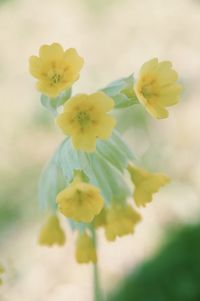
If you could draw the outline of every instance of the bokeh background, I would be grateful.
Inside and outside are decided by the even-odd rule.
[[[200,148],[199,130],[200,126],[199,109],[200,49],[200,1],[195,0],[56,0],[35,1],[31,0],[0,0],[0,100],[1,104],[0,135],[0,260],[6,268],[4,279],[4,285],[0,287],[0,300],[5,301],[62,301],[66,300],[83,301],[92,301],[92,277],[90,265],[80,266],[74,261],[74,237],[63,220],[63,226],[68,230],[68,241],[64,248],[42,248],[37,245],[37,235],[43,219],[38,203],[37,194],[38,178],[43,165],[48,160],[63,137],[48,112],[40,105],[39,94],[35,89],[35,81],[28,72],[28,59],[30,55],[37,54],[39,47],[46,43],[59,42],[66,48],[75,47],[85,60],[85,65],[79,81],[74,86],[74,91],[90,93],[114,80],[132,73],[137,73],[144,61],[156,57],[162,60],[171,60],[180,77],[184,90],[181,101],[178,106],[170,108],[170,117],[165,120],[157,121],[148,116],[139,105],[120,113],[118,127],[124,134],[125,138],[142,165],[152,170],[165,172],[172,177],[172,182],[155,197],[153,202],[143,211],[143,221],[138,227],[134,236],[128,236],[111,243],[106,242],[100,230],[99,262],[103,288],[107,292],[111,291],[131,270],[135,271],[142,263],[156,253],[168,233],[187,224],[197,223],[200,217],[200,162],[199,158]]]

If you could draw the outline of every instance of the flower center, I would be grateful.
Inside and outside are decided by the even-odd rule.
[[[146,99],[147,97],[147,99],[153,96],[157,96],[156,89],[156,84],[155,79],[149,79],[147,82],[146,79],[142,87],[141,92]]]
[[[81,111],[79,112],[78,112],[77,116],[77,120],[81,127],[83,127],[87,125],[90,121],[91,119],[90,120],[90,116],[87,112]]]
[[[61,75],[57,73],[56,73],[51,77],[51,81],[54,85],[55,84],[59,83],[61,79]]]

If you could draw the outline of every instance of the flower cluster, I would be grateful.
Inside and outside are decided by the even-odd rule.
[[[41,101],[42,105],[54,114],[56,123],[66,136],[42,173],[39,188],[39,197],[43,207],[47,212],[51,212],[40,232],[39,243],[46,246],[65,245],[65,233],[60,224],[58,212],[66,218],[73,230],[77,231],[76,248],[75,256],[78,263],[97,263],[97,256],[95,239],[96,231],[101,226],[105,232],[105,236],[108,241],[113,241],[120,237],[134,233],[136,226],[142,219],[141,215],[134,207],[145,207],[152,199],[154,193],[158,192],[160,188],[169,182],[169,178],[165,175],[160,173],[152,173],[136,166],[134,156],[122,138],[116,127],[117,122],[114,111],[138,104],[142,105],[150,115],[156,118],[165,118],[169,115],[166,107],[176,104],[180,98],[181,86],[177,83],[178,75],[172,68],[172,64],[168,61],[158,62],[157,58],[146,62],[141,68],[138,79],[134,80],[133,75],[119,80],[92,94],[80,94],[72,96],[72,86],[79,77],[79,73],[83,66],[83,60],[73,48],[64,51],[60,44],[54,43],[50,45],[45,45],[40,48],[38,56],[31,56],[29,63],[30,73],[37,79],[37,89],[42,92]]]

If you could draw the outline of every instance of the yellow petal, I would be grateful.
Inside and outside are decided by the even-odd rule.
[[[66,50],[64,54],[64,59],[68,66],[69,65],[70,67],[70,71],[74,74],[72,75],[79,73],[79,72],[82,68],[84,64],[84,62],[83,58],[79,56],[77,52],[74,48],[69,48],[71,49]]]
[[[149,72],[150,71],[154,70],[157,67],[158,63],[158,59],[156,58],[154,58],[144,63],[141,68],[140,73],[141,76]]]
[[[54,43],[50,45],[44,45],[40,47],[39,54],[42,60],[44,61],[55,60],[59,60],[63,57],[64,53],[64,51],[61,45],[57,43]]]
[[[59,115],[58,116],[56,119],[56,124],[61,128],[64,133],[64,134],[69,135],[72,133],[73,129],[73,124],[70,120],[70,117],[68,113],[64,112]]]
[[[33,77],[34,76],[36,78],[40,78],[42,77],[41,72],[41,62],[40,58],[39,58],[35,56],[31,56],[29,60],[29,70]]]
[[[81,264],[84,263],[90,263],[88,262],[96,263],[97,261],[97,256],[95,247],[91,237],[85,232],[86,233],[83,233],[79,234],[76,242],[76,258],[77,262]]]
[[[105,94],[106,93],[100,92],[96,92],[96,93],[89,95],[88,98],[93,100],[91,101],[95,103],[95,106],[99,112],[108,112],[113,109],[114,105],[114,103],[113,99]]]
[[[79,134],[73,135],[72,138],[73,145],[75,149],[84,151],[89,152],[94,152],[96,149],[96,138],[94,134],[86,133],[88,132],[82,132],[84,133],[79,132]]]
[[[97,127],[97,135],[98,137],[103,139],[107,139],[111,136],[113,128],[114,128],[116,124],[116,120],[112,116],[108,115],[105,115],[100,121],[98,126]]]
[[[82,108],[84,104],[87,100],[87,95],[85,94],[78,94],[72,97],[65,103],[64,107],[64,111],[66,112],[70,112],[70,110],[73,114],[75,109],[76,112],[77,110],[78,112],[78,110],[82,105]]]
[[[55,244],[60,245],[64,245],[65,241],[65,234],[61,227],[57,216],[56,215],[52,215],[50,216],[49,216],[46,222],[42,228],[40,232],[39,239],[39,244],[49,246],[51,246]]]
[[[163,119],[168,117],[168,111],[163,107],[155,103],[152,105],[148,103],[147,102],[146,107],[147,111],[154,117],[158,119]]]

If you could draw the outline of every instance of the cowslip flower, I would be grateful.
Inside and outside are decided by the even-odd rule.
[[[140,72],[139,77],[134,86],[134,90],[137,97],[139,101],[152,116],[159,119],[168,117],[168,112],[165,107],[171,106],[175,104],[179,101],[181,90],[181,85],[177,83],[178,76],[176,71],[172,69],[172,65],[171,62],[167,61],[158,62],[158,58],[155,58],[142,65]]]
[[[97,256],[96,251],[93,240],[92,239],[86,232],[79,234],[76,243],[76,252],[75,254],[77,262],[81,264],[84,263],[90,263],[88,262],[96,263],[97,261]]]
[[[47,220],[45,224],[42,228],[39,235],[39,244],[42,245],[51,246],[55,244],[58,245],[64,245],[65,241],[65,234],[60,225],[58,217],[55,215],[50,215]]]
[[[71,48],[65,51],[63,49],[61,45],[57,43],[54,43],[50,45],[45,45],[41,46],[39,52],[39,56],[31,56],[29,60],[29,69],[31,74],[38,80],[37,85],[37,89],[41,92],[50,97],[55,97],[59,95],[63,91],[71,87],[74,82],[79,78],[79,73],[83,65],[83,60],[77,53],[75,49]]]
[[[128,204],[120,205],[114,204],[109,208],[107,208],[106,213],[105,233],[106,238],[110,241],[114,241],[117,237],[121,237],[130,234],[132,234],[136,225],[141,219],[141,217],[139,213],[138,213]]]
[[[131,179],[135,186],[133,197],[135,202],[138,207],[142,206],[145,207],[147,203],[151,202],[154,193],[158,192],[160,188],[169,182],[169,177],[163,174],[159,173],[151,173],[143,169],[136,167],[132,165],[129,165],[128,168],[129,174],[130,172]]]
[[[73,97],[65,103],[64,108],[64,112],[59,115],[56,120],[57,123],[64,133],[65,134],[71,136],[73,144],[76,149],[88,152],[93,152],[96,148],[96,138],[107,139],[111,136],[112,130],[116,123],[115,119],[111,115],[107,114],[114,106],[114,101],[108,96],[102,92],[98,92],[90,95],[82,94]]]
[[[84,182],[79,179],[77,181],[76,177],[75,179],[68,187],[63,190],[57,195],[56,202],[57,202],[59,211],[65,216],[73,219],[78,222],[84,222],[88,223],[92,221],[95,216],[99,214],[103,207],[104,202],[99,190],[99,189],[92,185]]]

